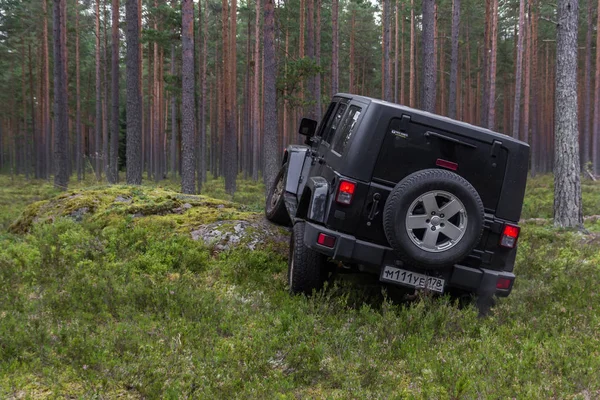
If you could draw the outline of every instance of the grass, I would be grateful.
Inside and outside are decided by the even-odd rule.
[[[533,398],[583,399],[600,397],[600,242],[598,236],[553,230],[549,225],[524,225],[516,267],[517,280],[511,297],[499,300],[488,318],[479,318],[473,306],[459,307],[447,297],[425,297],[411,303],[398,303],[372,279],[348,277],[310,298],[288,295],[286,287],[286,259],[274,252],[238,249],[219,253],[192,240],[171,217],[187,218],[187,214],[155,215],[156,206],[169,200],[178,202],[167,184],[160,188],[95,187],[89,190],[73,189],[78,198],[45,201],[45,219],[33,221],[19,234],[7,233],[8,226],[30,202],[52,198],[57,193],[46,184],[14,182],[0,176],[0,216],[0,398],[264,398],[425,398],[430,399]],[[249,218],[257,211],[264,188],[241,180],[242,193],[234,199],[247,205],[225,205]],[[527,204],[551,193],[547,176],[529,182]],[[78,222],[70,214],[84,199],[98,208]],[[138,203],[152,209],[145,218],[130,218],[128,207]],[[229,200],[217,179],[205,187],[222,202]],[[132,196],[132,204],[113,204],[116,193]]]

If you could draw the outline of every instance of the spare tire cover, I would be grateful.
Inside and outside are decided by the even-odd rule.
[[[479,242],[483,231],[484,209],[479,194],[469,182],[455,173],[439,169],[428,169],[413,173],[402,180],[393,189],[385,204],[383,218],[385,234],[391,246],[400,259],[413,266],[425,269],[436,269],[451,266],[466,258]]]

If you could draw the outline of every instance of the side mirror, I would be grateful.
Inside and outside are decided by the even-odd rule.
[[[310,138],[314,136],[316,132],[317,126],[318,125],[317,121],[307,118],[302,118],[299,129],[299,134],[307,137]]]

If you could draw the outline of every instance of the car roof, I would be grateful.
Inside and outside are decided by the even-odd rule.
[[[395,110],[408,112],[413,115],[417,115],[429,120],[435,120],[446,124],[450,124],[470,131],[495,137],[499,139],[511,141],[522,145],[529,146],[527,143],[516,139],[510,136],[493,131],[489,129],[478,126],[433,113],[386,101],[379,99],[363,96],[345,93],[338,93],[333,97],[341,97],[350,99],[369,104],[373,103],[382,106],[397,109]]]

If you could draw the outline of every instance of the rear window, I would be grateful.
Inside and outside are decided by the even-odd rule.
[[[333,150],[339,154],[342,154],[347,144],[350,140],[355,130],[356,124],[361,113],[361,108],[353,105],[350,108],[348,113],[344,119],[339,130],[336,141],[334,145]]]

